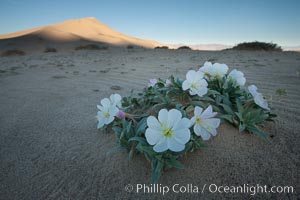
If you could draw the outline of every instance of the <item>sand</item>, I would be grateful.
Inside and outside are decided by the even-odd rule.
[[[123,188],[128,184],[150,184],[150,164],[140,155],[129,160],[126,152],[120,151],[106,154],[117,145],[116,138],[113,132],[104,133],[96,129],[96,106],[102,98],[116,92],[126,96],[132,88],[137,92],[143,89],[150,78],[166,78],[172,74],[184,78],[187,69],[197,69],[206,61],[226,63],[231,69],[236,68],[243,71],[247,79],[247,84],[256,84],[261,92],[268,97],[272,96],[272,102],[278,117],[275,123],[267,123],[264,129],[268,136],[267,142],[250,134],[239,134],[236,129],[225,123],[219,128],[217,137],[207,142],[208,148],[190,154],[180,160],[185,166],[184,170],[173,169],[164,173],[160,180],[160,184],[171,187],[176,183],[183,185],[192,184],[201,187],[205,184],[231,185],[256,184],[272,186],[293,186],[298,192],[300,188],[299,166],[300,144],[299,124],[300,104],[299,100],[300,90],[299,86],[300,54],[291,52],[280,53],[224,51],[218,52],[178,50],[158,50],[115,48],[109,48],[108,50],[94,51],[70,51],[54,53],[42,53],[0,58],[0,155],[1,159],[0,172],[0,199],[155,199],[162,198],[162,194],[138,194],[134,192],[128,193]],[[251,199],[251,194],[230,194],[210,193],[206,190],[203,194],[179,193],[170,192],[163,197],[166,199]],[[298,199],[300,194],[268,194],[256,194],[254,199]],[[286,90],[286,95],[275,94],[277,89]]]

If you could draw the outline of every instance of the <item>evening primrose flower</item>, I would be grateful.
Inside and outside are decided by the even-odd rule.
[[[266,101],[261,93],[257,92],[257,87],[255,85],[252,85],[248,86],[248,89],[252,96],[253,96],[254,100],[255,103],[262,108],[267,109],[265,110],[270,110],[270,107],[269,109],[268,105],[267,101]]]
[[[121,102],[122,98],[119,94],[112,94],[111,96],[110,94],[110,99],[111,105],[114,105],[120,108],[122,107],[122,106]]]
[[[192,117],[191,121],[194,125],[193,129],[194,129],[195,134],[202,137],[203,140],[207,140],[210,139],[211,135],[216,136],[217,133],[216,128],[218,128],[220,124],[220,119],[216,118],[212,118],[218,113],[212,111],[212,106],[210,106],[203,111],[204,110],[200,107],[196,106],[194,110],[194,117]]]
[[[190,95],[196,95],[196,94],[201,97],[206,94],[208,90],[207,88],[208,84],[204,78],[203,80],[204,75],[203,73],[199,71],[189,70],[186,75],[186,80],[183,82],[182,87],[183,90],[189,90]]]
[[[246,82],[246,80],[244,76],[243,72],[239,71],[235,69],[233,69],[228,75],[228,80],[233,80],[235,83],[236,84],[240,86],[244,86]]]
[[[112,105],[110,100],[107,98],[105,98],[101,100],[101,105],[97,105],[97,107],[99,110],[96,117],[98,121],[97,129],[104,127],[102,126],[107,125],[109,124],[114,120],[116,115],[119,113],[119,109],[115,106],[117,105]]]
[[[223,78],[225,74],[226,74],[228,70],[228,66],[225,64],[216,63],[212,64],[213,63],[209,62],[206,61],[202,67],[198,70],[204,73],[206,78],[210,79],[217,78]]]
[[[148,85],[148,89],[149,87],[153,87],[157,84],[155,83],[158,83],[158,80],[156,79],[150,79]]]
[[[149,116],[147,119],[147,123],[148,127],[145,133],[146,139],[150,145],[154,145],[153,150],[156,152],[163,152],[169,149],[175,152],[179,152],[185,149],[185,145],[190,139],[191,134],[189,128],[191,124],[190,120],[186,118],[182,118],[181,112],[175,109],[168,111],[165,108],[159,111],[158,117],[158,121],[154,116]]]

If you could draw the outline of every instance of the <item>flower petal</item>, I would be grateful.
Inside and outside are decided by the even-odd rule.
[[[145,134],[147,142],[151,145],[155,145],[154,144],[158,143],[159,140],[163,137],[162,132],[156,130],[151,128],[147,128]]]
[[[97,108],[102,111],[103,107],[104,106],[97,105]]]
[[[270,107],[269,109],[268,104],[266,100],[264,99],[262,94],[261,93],[257,93],[255,97],[254,98],[255,103],[261,107],[267,110],[270,110]]]
[[[257,89],[258,88],[254,85],[250,85],[249,87],[248,85],[248,89],[252,96],[254,97],[258,94]]]
[[[218,112],[213,112],[212,107],[210,104],[203,112],[201,115],[201,118],[205,118],[205,119],[213,117],[218,114],[216,113]]]
[[[202,88],[197,90],[195,90],[195,91],[197,95],[201,97],[205,95],[208,91],[209,90],[205,87]]]
[[[159,111],[158,118],[159,122],[163,123],[167,123],[168,119],[168,111],[165,109],[163,109]]]
[[[203,110],[201,107],[197,106],[196,106],[194,110],[194,115],[196,116],[200,116]]]
[[[97,129],[102,128],[104,125],[104,121],[103,120],[99,120],[97,125]]]
[[[104,124],[108,125],[109,124],[116,118],[114,116],[110,116],[107,118],[102,119],[104,120]]]
[[[198,125],[194,125],[194,131],[196,135],[201,136],[203,140],[209,140],[211,136],[211,134],[204,128]]]
[[[196,75],[196,71],[194,70],[189,70],[186,75],[186,79],[189,80],[194,80],[194,78]]]
[[[183,118],[181,119],[175,124],[174,125],[172,129],[174,130],[186,128],[188,129],[189,128],[193,125],[192,124],[191,120],[190,120],[187,118]]]
[[[168,113],[168,126],[171,127],[175,126],[180,120],[181,120],[182,116],[181,112],[175,109],[171,109]]]
[[[186,144],[190,139],[191,134],[189,129],[185,128],[181,129],[179,129],[173,130],[174,134],[174,139],[175,137],[176,141],[182,144]]]
[[[182,89],[185,90],[189,89],[191,86],[191,82],[189,80],[185,80],[182,85]]]
[[[107,98],[105,98],[101,100],[101,103],[103,107],[109,107],[111,104],[110,100]]]
[[[179,143],[176,139],[172,138],[168,138],[170,139],[167,139],[168,144],[168,148],[172,151],[176,152],[180,152],[180,151],[184,150],[185,146],[184,144]]]
[[[110,96],[110,100],[112,105],[117,105],[115,106],[121,107],[121,103],[122,97],[118,94],[113,94]]]
[[[119,110],[116,106],[112,106],[109,108],[109,112],[110,116],[116,116],[118,114]]]
[[[153,116],[149,116],[147,119],[147,123],[148,127],[155,130],[160,131],[162,130],[162,128],[160,124],[157,119]]]
[[[193,79],[193,81],[197,81],[203,79],[204,77],[204,73],[201,71],[197,71],[194,76]]]
[[[215,63],[214,62],[213,67],[215,70],[216,75],[220,75],[222,77],[226,74],[228,70],[228,66],[225,64]]]
[[[158,141],[153,148],[153,150],[159,153],[160,152],[166,151],[168,148],[168,143],[166,138],[165,137],[161,137],[159,141]]]
[[[212,118],[208,119],[204,119],[204,124],[212,128],[218,128],[220,124],[220,119],[216,118]]]

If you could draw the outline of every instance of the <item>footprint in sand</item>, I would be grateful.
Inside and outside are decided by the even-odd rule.
[[[109,87],[113,90],[121,90],[122,88],[120,86],[116,85]]]

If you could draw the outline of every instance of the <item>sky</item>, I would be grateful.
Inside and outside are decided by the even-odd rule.
[[[94,17],[103,23],[118,31],[128,35],[145,39],[149,39],[169,44],[221,44],[232,45],[247,41],[256,41],[273,42],[283,46],[300,46],[300,0],[171,0],[78,0],[67,1],[61,0],[0,0],[0,34],[4,34],[60,22],[67,20],[88,17]]]

